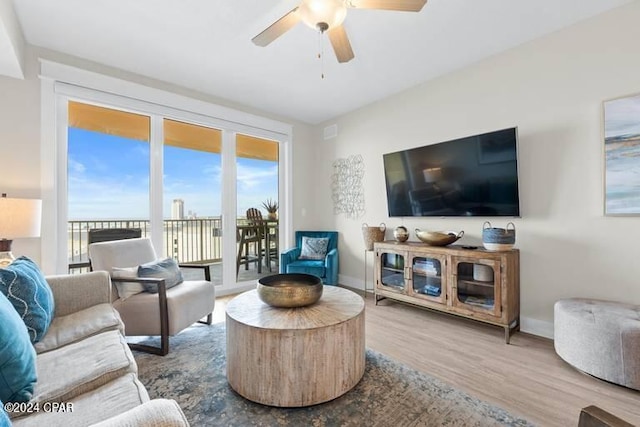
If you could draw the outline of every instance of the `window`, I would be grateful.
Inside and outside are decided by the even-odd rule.
[[[68,222],[74,201],[68,202],[68,165],[73,166],[67,159],[70,127],[70,117],[69,105],[75,102],[146,117],[149,121],[148,153],[148,198],[142,202],[148,206],[149,228],[147,232],[159,254],[164,252],[163,225],[165,217],[170,215],[174,197],[168,195],[170,190],[164,187],[164,119],[220,130],[221,134],[221,215],[222,263],[228,266],[222,270],[221,287],[231,292],[239,288],[235,285],[237,193],[235,142],[237,133],[278,142],[278,158],[279,240],[290,243],[294,240],[289,213],[291,202],[292,128],[289,124],[124,80],[41,59],[40,63],[41,93],[41,140],[43,216],[41,244],[43,256],[41,268],[48,274],[63,273],[68,270],[69,258],[68,252],[69,242]],[[112,130],[101,132],[113,137]]]
[[[68,102],[67,177],[68,223],[68,257],[71,270],[85,271],[88,267],[88,233],[91,229],[114,228],[140,228],[145,236],[149,227],[150,137],[150,117],[143,115],[77,102]]]

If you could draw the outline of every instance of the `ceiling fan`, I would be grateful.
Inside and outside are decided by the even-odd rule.
[[[298,6],[276,21],[263,31],[252,39],[253,43],[259,46],[266,46],[297,24],[302,21],[310,27],[328,35],[339,63],[347,62],[355,57],[345,29],[342,25],[349,8],[358,9],[380,9],[384,10],[418,12],[423,8],[428,0],[303,0]]]

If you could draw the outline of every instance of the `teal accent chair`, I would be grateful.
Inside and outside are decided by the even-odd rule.
[[[296,247],[283,251],[280,256],[280,273],[304,273],[313,275],[322,279],[323,284],[328,285],[337,285],[338,281],[338,232],[334,231],[295,231],[295,237]],[[314,238],[329,238],[327,250],[327,254],[324,260],[317,260],[299,259],[301,251],[303,236]]]

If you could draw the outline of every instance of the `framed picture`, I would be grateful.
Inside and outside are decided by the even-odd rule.
[[[605,162],[604,193],[605,202],[604,211],[605,215],[640,215],[640,94],[603,102],[604,126],[604,152]]]

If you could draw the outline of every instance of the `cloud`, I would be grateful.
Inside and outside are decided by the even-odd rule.
[[[205,167],[202,171],[203,175],[210,179],[214,181],[220,181],[222,176],[222,170],[221,165],[212,165],[214,166],[209,166]]]
[[[84,164],[75,160],[70,156],[69,155],[68,162],[68,170],[70,174],[82,174],[85,172],[86,168]]]
[[[265,168],[255,167],[238,163],[237,168],[237,173],[239,192],[240,189],[249,190],[254,190],[262,184],[268,183],[272,184],[274,181],[277,187],[278,170],[277,165],[272,167]]]
[[[149,191],[148,180],[129,180],[116,176],[103,176],[99,178],[93,178],[80,174],[68,174],[68,194],[69,218],[73,220],[84,219],[108,219],[127,218],[134,219],[149,217]]]

